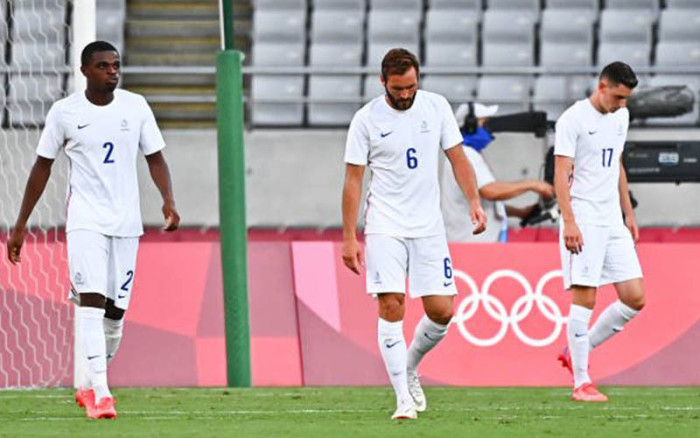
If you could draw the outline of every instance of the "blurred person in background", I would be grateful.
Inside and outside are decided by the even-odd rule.
[[[455,114],[463,137],[462,148],[475,173],[483,209],[487,215],[490,226],[485,232],[477,235],[472,233],[472,226],[468,217],[469,207],[459,187],[449,171],[443,171],[441,182],[441,206],[443,211],[448,241],[455,242],[507,242],[508,217],[526,218],[532,213],[537,204],[521,208],[509,205],[504,202],[529,192],[535,193],[545,199],[550,199],[554,194],[554,186],[544,181],[531,179],[512,182],[497,181],[481,152],[494,140],[493,134],[483,125],[498,112],[498,105],[487,106],[471,102],[460,105]]]

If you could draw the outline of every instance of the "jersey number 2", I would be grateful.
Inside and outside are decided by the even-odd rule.
[[[127,280],[122,285],[120,289],[123,291],[128,292],[129,290],[129,286],[133,279],[134,273],[133,269],[126,272],[127,278]]]
[[[114,147],[113,143],[109,142],[107,142],[103,145],[103,149],[107,149],[107,152],[103,163],[107,163],[107,164],[115,162],[113,158],[111,157]]]

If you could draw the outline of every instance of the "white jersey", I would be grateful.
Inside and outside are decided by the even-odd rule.
[[[629,123],[629,113],[626,108],[622,108],[613,113],[603,114],[595,109],[588,98],[577,102],[565,111],[556,123],[555,154],[574,158],[573,178],[570,182],[570,192],[573,212],[576,223],[608,226],[622,223],[622,217],[618,186],[620,174],[620,159],[624,146]]]
[[[104,106],[93,105],[86,97],[84,92],[77,92],[53,104],[47,116],[45,127],[40,138],[36,154],[54,160],[63,147],[70,163],[70,173],[67,197],[67,232],[80,229],[91,230],[108,236],[135,237],[143,234],[140,209],[136,162],[139,148],[146,156],[162,150],[165,144],[150,107],[142,96],[117,88],[112,102]]]
[[[438,177],[439,152],[461,144],[462,137],[450,105],[443,96],[418,89],[413,106],[405,111],[394,110],[386,101],[383,95],[371,100],[355,114],[348,132],[345,155],[345,163],[368,166],[371,172],[365,212],[365,234],[383,234],[406,238],[425,237],[444,234],[444,226],[440,206],[440,195]]]
[[[455,179],[450,164],[446,161],[441,181],[441,192],[442,196],[441,205],[444,217],[447,237],[449,242],[497,242],[504,226],[507,230],[507,220],[505,212],[505,205],[499,201],[494,202],[481,198],[481,204],[483,209],[487,216],[487,224],[494,224],[502,223],[500,227],[494,225],[489,227],[482,233],[475,236],[472,232],[474,227],[471,223],[469,203]],[[482,155],[473,148],[468,146],[463,146],[464,152],[474,171],[478,189],[496,181],[492,172]]]

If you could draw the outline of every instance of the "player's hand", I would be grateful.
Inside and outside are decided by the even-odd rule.
[[[163,231],[170,232],[175,230],[179,227],[180,219],[179,215],[173,202],[167,202],[163,205],[162,210],[165,221],[164,225],[162,228]]]
[[[583,241],[583,237],[576,223],[572,221],[573,222],[564,222],[564,237],[565,245],[568,250],[574,254],[578,254],[582,251],[584,243]]]
[[[14,264],[21,262],[20,252],[24,242],[25,236],[25,232],[23,228],[15,228],[7,242],[7,253],[9,261]]]
[[[342,256],[345,266],[356,274],[361,275],[360,268],[364,266],[364,256],[361,247],[355,238],[351,240],[345,240],[343,243],[342,252]]]
[[[472,234],[476,235],[481,233],[486,230],[487,222],[487,217],[480,203],[476,202],[472,204],[470,210],[470,217],[473,228]]]
[[[632,215],[626,215],[625,218],[625,224],[630,231],[630,232],[635,243],[639,241],[639,229],[634,216]]]
[[[552,198],[555,194],[554,186],[544,181],[535,181],[534,191],[539,194],[542,198],[547,200]]]

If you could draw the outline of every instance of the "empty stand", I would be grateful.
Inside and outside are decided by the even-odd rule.
[[[534,41],[535,37],[534,30],[534,19],[517,11],[487,10],[484,15],[483,32],[483,66],[534,66]]]
[[[487,104],[499,104],[499,114],[505,114],[529,110],[528,99],[530,92],[529,81],[527,77],[519,76],[510,76],[493,75],[481,77],[478,83],[477,90],[477,100],[482,103]]]
[[[379,67],[384,56],[388,50],[397,47],[402,47],[419,56],[421,11],[401,11],[371,10],[368,17],[367,54],[366,66]]]
[[[589,93],[592,80],[587,76],[540,76],[535,80],[534,89],[533,106],[535,110],[543,111],[547,112],[548,120],[555,120],[571,105],[576,101],[585,98]]]
[[[540,51],[540,64],[544,66],[557,66],[561,65],[572,66],[587,66],[592,65],[593,44],[593,27],[594,17],[592,11],[576,9],[546,9],[543,14],[541,26]]]

